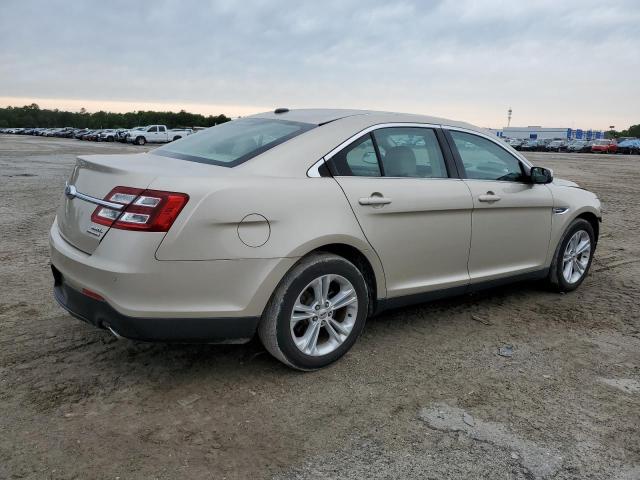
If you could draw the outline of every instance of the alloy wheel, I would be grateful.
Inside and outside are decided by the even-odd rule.
[[[591,241],[588,233],[583,230],[579,230],[573,234],[567,245],[563,257],[563,263],[562,270],[565,281],[571,284],[578,282],[584,275],[589,263],[591,252]]]
[[[302,353],[312,356],[320,356],[328,354],[337,349],[350,335],[356,322],[358,310],[358,299],[356,291],[350,281],[340,275],[326,274],[315,279],[306,286],[298,296],[292,311],[290,323],[290,330],[294,343]]]

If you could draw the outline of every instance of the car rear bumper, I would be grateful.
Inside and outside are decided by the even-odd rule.
[[[105,328],[107,323],[121,336],[135,339],[215,342],[225,340],[249,338],[253,336],[257,322],[278,283],[297,259],[293,258],[276,258],[198,261],[160,261],[155,258],[155,252],[162,238],[163,233],[148,232],[142,233],[111,229],[91,255],[82,252],[62,238],[55,220],[50,232],[51,263],[56,273],[56,297],[62,306],[78,317],[92,324]],[[83,294],[82,290],[89,290],[105,301],[100,301]]]
[[[239,343],[250,340],[254,336],[260,317],[206,318],[137,318],[121,314],[112,307],[105,301],[93,298],[75,289],[67,284],[63,276],[53,265],[52,270],[54,278],[54,295],[58,303],[73,316],[96,327],[109,330],[117,336],[135,340],[146,341],[178,342],[193,343]]]

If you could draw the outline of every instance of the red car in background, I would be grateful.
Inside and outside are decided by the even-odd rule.
[[[592,144],[591,149],[592,153],[617,153],[617,142],[612,139],[603,139],[601,140],[597,140]]]

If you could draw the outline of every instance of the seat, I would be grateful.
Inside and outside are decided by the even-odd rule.
[[[392,177],[417,177],[417,163],[415,154],[412,149],[406,146],[398,146],[388,149],[384,157],[383,162],[385,176]]]

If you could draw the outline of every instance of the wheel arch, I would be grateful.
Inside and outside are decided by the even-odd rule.
[[[594,231],[594,235],[595,237],[594,242],[597,246],[599,236],[600,224],[599,226],[600,220],[593,212],[588,211],[581,213],[574,218],[577,219],[584,219],[590,223]]]
[[[587,206],[575,212],[571,217],[558,219],[558,223],[552,226],[552,239],[548,253],[546,264],[548,266],[552,266],[554,260],[563,238],[564,234],[571,224],[577,219],[587,220],[594,230],[595,244],[597,245],[600,229],[599,223],[601,222],[600,212],[594,208]],[[564,217],[563,214],[557,217]]]
[[[320,252],[328,252],[342,257],[354,264],[360,270],[364,277],[371,294],[369,301],[369,311],[375,313],[380,292],[379,288],[384,286],[384,277],[381,286],[377,278],[374,268],[369,258],[359,249],[351,245],[344,243],[333,243],[320,246],[307,253],[307,255]]]

